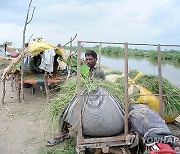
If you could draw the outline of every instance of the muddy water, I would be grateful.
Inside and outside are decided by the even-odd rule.
[[[138,70],[144,74],[151,75],[157,75],[158,73],[158,68],[157,64],[153,64],[153,63],[145,59],[141,59],[129,58],[128,63],[129,66],[128,67],[129,70],[134,70],[134,69]],[[175,85],[179,87],[180,87],[180,79],[179,81],[180,75],[180,66],[178,67],[172,66],[174,65],[167,64],[163,64],[162,67],[162,74],[164,78],[165,78]],[[101,65],[108,67],[111,69],[124,72],[124,59],[122,58],[113,58],[109,57],[101,56]]]

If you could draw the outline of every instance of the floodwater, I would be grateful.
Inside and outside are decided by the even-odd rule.
[[[143,74],[152,75],[158,75],[158,68],[157,64],[155,64],[148,60],[143,58],[144,59],[129,58],[128,63],[128,68],[129,70],[133,70],[135,69],[143,73]],[[180,87],[180,63],[178,68],[173,65],[169,64],[163,64],[162,67],[162,76],[168,80],[173,84],[179,87]],[[122,58],[116,58],[101,56],[101,65],[108,67],[111,69],[118,71],[124,72],[124,59]]]

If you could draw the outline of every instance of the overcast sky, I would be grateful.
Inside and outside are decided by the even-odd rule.
[[[30,37],[33,33],[33,37],[41,37],[45,40],[49,41],[55,45],[58,43],[65,43],[77,33],[78,36],[74,44],[75,46],[77,44],[77,40],[98,41],[141,43],[180,44],[180,0],[33,0],[32,7],[36,6],[34,17],[31,23],[27,26],[26,37],[27,42]],[[7,41],[12,41],[17,44],[22,43],[22,33],[27,11],[29,0],[0,0],[0,42]]]

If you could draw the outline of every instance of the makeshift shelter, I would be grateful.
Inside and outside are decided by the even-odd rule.
[[[50,50],[54,52],[54,56],[57,55],[57,56],[62,58],[63,60],[65,57],[65,51],[62,49],[52,45],[52,44],[41,39],[37,39],[33,41],[32,41],[29,45],[24,51],[24,61],[26,58],[27,57],[33,57],[39,55],[45,55],[44,53]],[[28,73],[24,73],[23,79],[23,83],[33,84],[42,83],[44,84],[45,82],[49,83],[57,83],[61,81],[65,78],[63,73],[61,72],[57,72],[54,75],[52,71],[48,72],[51,73],[51,76],[48,76],[46,82],[45,79],[44,72],[46,72],[46,70],[45,70],[42,72],[37,72],[35,73],[31,71],[27,70],[25,71]],[[15,75],[16,83],[16,87],[17,89],[21,89],[20,88],[19,83],[20,80],[19,75],[20,77],[21,61],[22,55],[20,55],[15,59],[6,67],[2,76],[2,79],[3,81],[11,74]],[[46,60],[45,58],[49,58],[46,56],[44,56],[44,60],[44,61]],[[53,66],[54,59],[51,64],[52,64],[52,68]],[[17,84],[19,87],[19,88],[17,88]],[[25,70],[24,67],[23,70]],[[52,58],[54,58],[53,56]],[[25,61],[24,62],[25,65]]]
[[[49,49],[54,49],[55,53],[63,57],[64,59],[64,53],[65,53],[63,49],[56,47],[52,45],[48,42],[45,41],[41,39],[38,39],[34,41],[25,49],[24,54],[25,58],[27,55],[34,56],[40,54],[40,53],[45,51]],[[2,76],[2,80],[5,79],[8,74],[13,73],[20,68],[21,55],[19,55],[16,59],[9,64],[7,68],[6,67]]]

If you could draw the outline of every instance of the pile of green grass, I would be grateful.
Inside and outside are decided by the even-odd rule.
[[[76,80],[74,79],[70,80],[69,79],[67,83],[66,81],[63,85],[59,85],[60,87],[60,91],[52,100],[51,98],[51,102],[50,105],[48,109],[50,114],[53,119],[59,118],[59,117],[65,106],[75,94],[76,92],[76,86],[77,88]]]
[[[111,71],[109,72],[105,72],[105,76],[112,74],[122,75],[122,72],[118,71]]]
[[[59,94],[53,99],[51,101],[49,108],[50,113],[52,118],[59,118],[60,114],[61,114],[65,106],[71,99],[76,93],[77,84],[76,83],[76,79],[74,79],[66,82],[60,89],[61,89]],[[167,80],[163,78],[163,99],[165,103],[165,114],[167,115],[176,114],[180,114],[180,89],[173,85]],[[81,88],[86,88],[90,91],[97,87],[98,86],[104,87],[106,89],[111,93],[117,96],[120,101],[123,102],[124,98],[124,78],[118,78],[115,83],[111,83],[107,81],[94,79],[93,81],[91,80],[87,80],[83,79],[81,82]],[[143,75],[137,79],[136,82],[154,93],[155,94],[159,94],[159,89],[158,76],[148,75]],[[129,77],[130,79],[134,79],[138,72],[137,70],[131,70],[129,73]]]
[[[164,78],[163,77],[162,82],[163,98],[165,105],[165,115],[173,115],[180,114],[180,88],[178,88],[172,84],[167,80]],[[136,84],[137,83],[141,85],[151,91],[155,94],[159,94],[159,89],[158,76],[150,75],[144,75],[140,77],[136,80]]]
[[[77,82],[75,77],[74,79],[70,79],[67,81],[62,85],[60,85],[60,91],[58,95],[53,99],[52,99],[48,109],[50,113],[52,119],[53,119],[57,122],[56,120],[59,119],[60,116],[64,108],[69,102],[76,93],[77,89]],[[123,102],[124,98],[124,78],[119,78],[113,83],[107,82],[109,81],[95,79],[93,80],[81,79],[81,89],[86,88],[90,91],[99,86],[103,87],[116,96],[120,101],[121,102]],[[177,114],[175,113],[180,114],[180,89],[176,87],[169,82],[165,79],[163,79],[163,95],[167,95],[168,96],[164,96],[165,107],[165,111],[166,115]],[[159,90],[158,89],[158,77],[156,76],[150,76],[144,75],[142,76],[136,80],[137,83],[145,87],[149,90],[153,92],[154,94],[158,94]],[[75,153],[75,145],[70,145],[72,144],[64,143],[66,144],[60,146],[59,148],[53,149],[54,148],[48,149],[41,149],[41,153],[44,154],[59,154],[63,153],[64,154],[68,154]],[[135,77],[138,72],[137,70],[133,70],[129,72],[129,78],[133,79]]]
[[[56,119],[59,118],[59,117],[62,112],[64,108],[76,93],[77,86],[76,79],[71,79],[67,81],[66,82],[66,83],[60,87],[60,91],[58,95],[52,99],[48,110],[52,118],[52,119]],[[104,80],[95,79],[92,81],[93,80],[82,79],[81,82],[81,90],[82,88],[86,88],[90,91],[94,89],[98,86],[104,87],[106,89],[111,93],[117,96],[117,98],[121,101],[123,100],[124,90],[124,83],[123,79],[119,79],[118,82],[112,83],[109,82]]]
[[[128,76],[130,79],[134,79],[139,72],[138,70],[130,70],[128,74]]]
[[[60,85],[60,91],[58,95],[51,100],[48,110],[50,114],[52,122],[57,122],[64,108],[69,102],[76,93],[77,85],[76,79],[69,79],[67,82],[62,85]],[[111,83],[103,80],[94,79],[92,82],[92,80],[82,79],[81,82],[81,90],[82,88],[86,88],[90,91],[97,87],[98,86],[104,87],[106,89],[111,93],[117,95],[117,96],[119,100],[123,100],[123,95],[124,91],[123,80],[119,80],[119,81],[115,83]],[[70,145],[67,143],[66,142],[63,146],[61,143],[60,147],[56,148],[41,149],[41,154],[74,154],[75,152],[75,145]]]

